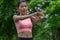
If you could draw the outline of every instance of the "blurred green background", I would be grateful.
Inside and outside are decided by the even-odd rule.
[[[36,40],[60,40],[60,0],[26,0],[29,8],[28,12],[29,14],[35,12],[39,11],[40,12],[44,14],[45,15],[44,19],[38,21],[33,23],[33,39]],[[16,5],[19,0],[0,0],[0,40],[16,40],[17,36],[16,27],[15,29],[15,24],[14,24],[12,16],[15,14],[16,14]]]

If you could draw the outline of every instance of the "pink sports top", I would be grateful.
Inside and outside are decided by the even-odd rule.
[[[30,18],[28,18],[23,20],[19,20],[17,21],[19,22],[15,23],[16,27],[18,33],[23,32],[32,32],[32,23]]]

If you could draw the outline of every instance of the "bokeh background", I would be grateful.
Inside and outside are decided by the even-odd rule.
[[[38,21],[33,23],[33,39],[36,40],[60,40],[60,0],[26,0],[29,8],[28,13],[29,14],[34,13],[32,12],[37,12],[38,11],[45,15],[44,18],[44,19]],[[16,40],[17,36],[17,34],[14,22],[12,17],[13,17],[14,14],[17,14],[16,9],[16,4],[17,4],[19,0],[0,0],[0,40]]]

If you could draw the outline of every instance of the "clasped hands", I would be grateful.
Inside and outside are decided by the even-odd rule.
[[[32,15],[32,20],[35,21],[36,21],[40,20],[44,18],[44,14],[42,14],[39,12],[35,12],[33,16]]]

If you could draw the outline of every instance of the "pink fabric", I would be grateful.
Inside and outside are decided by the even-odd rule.
[[[32,23],[30,18],[26,18],[28,19],[20,20],[16,23],[14,24],[16,24],[16,28],[18,33],[23,32],[28,32],[26,31],[32,32]]]

